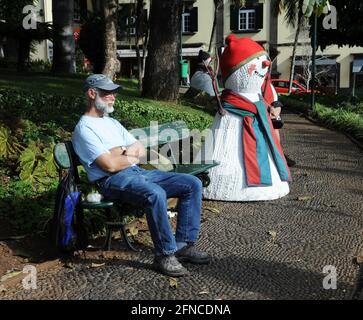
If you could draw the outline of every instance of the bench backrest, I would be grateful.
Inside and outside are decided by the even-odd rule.
[[[184,121],[175,121],[154,126],[142,128],[137,128],[129,131],[147,148],[162,145],[182,140],[189,137],[189,129]],[[74,151],[71,140],[63,143],[58,143],[54,148],[54,158],[60,169],[66,170],[70,168],[72,162],[74,167],[73,169],[76,175],[76,180],[79,184],[79,178],[77,168],[77,166],[81,164],[77,155]],[[172,166],[162,162],[160,169],[167,168],[164,170],[172,169]]]
[[[71,165],[73,165],[73,171],[75,176],[75,180],[78,185],[80,182],[79,174],[78,173],[77,166],[81,164],[77,155],[74,151],[73,146],[71,141],[66,141],[68,142],[60,143],[56,144],[53,151],[55,161],[59,168],[63,170],[67,170],[71,168]]]
[[[163,124],[142,128],[138,128],[130,130],[130,133],[143,144],[146,148],[163,145],[169,143],[175,142],[189,137],[189,129],[184,121],[175,121],[173,122],[163,123]]]

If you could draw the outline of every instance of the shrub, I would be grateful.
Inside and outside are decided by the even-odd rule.
[[[29,66],[29,72],[45,72],[49,73],[51,70],[52,65],[50,61],[40,60],[42,59],[38,59],[30,61]]]
[[[280,98],[286,107],[292,110],[307,114],[315,118],[331,128],[335,128],[350,134],[358,140],[363,141],[363,103],[361,102],[352,103],[347,101],[346,102],[342,101],[332,107],[320,103],[316,103],[315,111],[313,113],[310,109],[310,104],[304,101],[304,97],[295,97],[291,96],[283,96]]]
[[[115,117],[117,118],[128,128],[144,127],[149,126],[151,121],[157,121],[160,123],[169,122],[179,120],[185,121],[190,129],[198,129],[202,130],[211,125],[213,118],[212,116],[202,111],[196,110],[189,108],[184,109],[175,107],[173,108],[168,108],[153,102],[149,103],[140,101],[136,101],[118,100],[115,105]]]
[[[18,90],[11,90],[0,89],[0,119],[7,123],[12,123],[19,122],[19,119],[25,119],[34,123],[38,128],[38,134],[45,133],[58,136],[61,132],[55,133],[58,130],[72,132],[81,115],[85,109],[85,102],[83,96],[67,96],[53,95],[41,93],[31,93]],[[180,105],[170,105],[163,103],[134,97],[132,98],[123,98],[115,102],[115,111],[114,116],[129,129],[148,126],[151,121],[168,122],[178,120],[182,120],[186,122],[190,128],[206,129],[212,122],[213,117],[204,111]]]
[[[44,230],[45,225],[46,223],[52,215],[54,206],[54,196],[57,182],[53,183],[46,192],[41,193],[34,191],[32,185],[28,182],[21,181],[17,179],[12,179],[6,186],[0,183],[0,206],[2,209],[0,213],[0,217],[9,220],[14,228],[23,233],[30,233]]]

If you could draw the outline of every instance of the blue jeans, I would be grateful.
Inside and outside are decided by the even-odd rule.
[[[192,175],[168,172],[164,172],[157,170],[145,170],[137,166],[133,166],[118,172],[102,180],[98,184],[98,188],[100,192],[106,198],[110,200],[124,202],[146,208],[146,216],[149,228],[154,245],[156,255],[162,254],[167,255],[174,253],[177,249],[176,242],[180,242],[195,243],[198,237],[200,228],[200,221],[202,194],[202,183],[198,178]],[[176,233],[174,238],[172,229],[170,225],[167,213],[167,198],[174,198],[179,198],[177,221]]]

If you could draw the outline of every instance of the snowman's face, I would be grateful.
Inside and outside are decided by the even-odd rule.
[[[248,93],[260,93],[265,78],[268,72],[270,61],[266,55],[262,55],[252,60],[234,72],[227,80],[225,84],[226,88],[237,92]]]

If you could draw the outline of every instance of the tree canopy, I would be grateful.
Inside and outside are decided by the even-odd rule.
[[[324,16],[321,16],[318,21],[318,45],[323,50],[330,45],[334,45],[342,46],[346,45],[350,46],[363,46],[363,1],[351,0],[342,1],[338,0],[331,0],[330,4],[336,7],[337,13],[337,29],[324,29],[323,23]],[[327,19],[329,19],[328,15]]]

